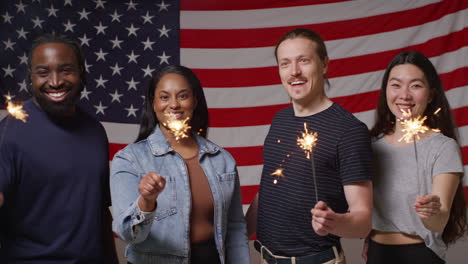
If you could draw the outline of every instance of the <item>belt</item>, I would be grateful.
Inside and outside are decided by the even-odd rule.
[[[288,257],[273,255],[270,250],[268,250],[264,245],[263,247],[257,239],[254,243],[254,246],[257,251],[261,253],[263,259],[269,264],[321,264],[327,262],[336,258],[334,248],[336,248],[337,253],[341,251],[341,245],[339,244],[334,247],[328,249],[317,253],[316,254],[298,257]]]

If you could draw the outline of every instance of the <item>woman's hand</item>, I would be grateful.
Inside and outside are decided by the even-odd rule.
[[[166,180],[156,172],[152,171],[143,176],[138,186],[138,190],[141,196],[139,200],[137,201],[141,211],[150,212],[156,210],[156,200],[158,196],[164,189],[166,182]]]
[[[438,195],[429,195],[423,196],[419,195],[416,199],[414,206],[416,212],[421,219],[428,219],[439,213],[441,209],[441,205],[440,198]]]

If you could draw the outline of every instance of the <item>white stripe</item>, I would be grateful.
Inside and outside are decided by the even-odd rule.
[[[225,88],[204,88],[205,94],[209,108],[234,108],[243,107],[264,106],[290,103],[289,99],[281,84],[277,85],[247,87]],[[379,90],[383,76],[384,70],[371,72],[340,77],[330,79],[331,86],[325,90],[328,97],[332,98]],[[440,75],[441,74],[454,71],[454,70],[468,66],[468,46],[456,50],[436,57],[430,58]],[[453,99],[461,100],[466,97],[461,96]]]
[[[464,167],[464,176],[463,181],[464,181],[463,185],[466,187],[468,187],[468,165],[467,165],[465,166]]]
[[[463,127],[458,127],[459,139],[459,144],[462,146],[468,146],[468,126],[461,126]],[[467,176],[468,178],[468,175]]]
[[[358,56],[392,50],[419,44],[435,38],[447,35],[452,32],[459,31],[466,27],[465,18],[466,9],[445,16],[438,20],[420,25],[382,33],[357,37],[327,41],[325,43],[331,60]],[[191,68],[198,69],[222,69],[245,68],[252,68],[276,66],[276,61],[274,57],[274,47],[264,47],[260,48],[220,49],[208,49],[182,48],[180,53],[181,59],[181,63]]]
[[[263,165],[255,165],[253,166],[238,166],[238,172],[240,180],[240,184],[243,185],[258,185],[260,184],[260,180],[263,167]]]
[[[135,141],[138,135],[139,128],[139,124],[111,123],[113,122],[101,122],[105,129],[110,143],[127,144],[131,143]]]
[[[261,126],[251,126],[239,127],[217,128],[209,128],[208,133],[208,138],[217,144],[223,147],[240,147],[259,146],[263,145],[265,139],[269,129],[270,125],[263,125]]]
[[[354,1],[316,5],[266,9],[231,11],[181,11],[180,18],[180,25],[181,29],[238,29],[279,27],[322,23],[373,16],[412,9],[428,5],[440,1],[436,0],[415,1],[411,0],[387,1],[389,0],[360,0]],[[353,13],[348,11],[353,9]]]

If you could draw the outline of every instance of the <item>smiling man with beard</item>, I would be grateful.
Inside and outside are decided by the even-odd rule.
[[[275,116],[264,144],[263,154],[264,164],[260,185],[259,195],[254,200],[246,215],[249,235],[256,232],[258,240],[254,245],[260,252],[264,263],[328,263],[346,263],[340,244],[340,237],[354,238],[365,237],[370,230],[372,202],[371,165],[371,144],[366,125],[358,120],[349,112],[326,96],[325,87],[329,65],[329,60],[324,42],[318,34],[310,30],[298,28],[289,32],[280,39],[275,50],[279,73],[283,87],[291,99],[292,105],[279,111]],[[305,130],[305,123],[310,132],[317,133],[317,142],[313,149],[312,162],[298,145],[297,140]],[[279,165],[282,169],[283,176],[275,181],[273,176]]]
[[[109,181],[108,143],[105,131],[100,123],[79,108],[76,104],[84,83],[84,60],[78,44],[62,36],[44,35],[35,40],[29,55],[29,66],[33,98],[24,104],[24,109],[29,115],[26,124],[9,116],[0,123],[0,130],[5,132],[3,145],[0,151],[0,191],[4,196],[4,203],[0,211],[0,232],[1,246],[0,263],[20,264],[35,263],[80,263],[85,264],[118,263],[111,229]],[[8,129],[4,129],[9,118]]]

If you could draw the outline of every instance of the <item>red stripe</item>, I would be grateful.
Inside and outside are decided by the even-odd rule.
[[[259,185],[243,185],[245,186],[241,186],[241,192],[242,200],[242,204],[250,204],[255,196],[257,194],[259,189]]]
[[[457,12],[468,7],[468,1],[444,1],[432,4],[414,9],[362,18],[316,24],[256,29],[231,29],[227,30],[223,29],[216,30],[210,29],[180,29],[180,44],[181,48],[246,48],[274,46],[279,38],[287,32],[295,28],[300,27],[309,28],[320,33],[324,40],[332,40],[348,38],[387,32],[409,27],[415,26],[437,20],[448,14]],[[238,1],[219,1],[236,3]],[[193,1],[193,5],[198,5],[197,1]],[[243,0],[255,3],[258,1]]]
[[[250,126],[263,125],[270,124],[275,114],[280,110],[284,108],[289,106],[291,104],[282,104],[280,105],[273,105],[253,107],[237,108],[215,108],[209,109],[210,121],[210,127],[229,127]]]
[[[331,60],[330,64],[328,77],[332,78],[360,74],[385,69],[394,56],[404,50],[417,50],[429,57],[433,57],[441,55],[445,53],[457,50],[468,45],[468,38],[466,38],[468,31],[468,27],[460,31],[451,33],[447,35],[432,39],[424,43],[393,50],[377,53],[340,59]],[[228,69],[193,69],[201,81],[204,87],[245,87],[271,85],[281,84],[279,77],[277,66],[270,67],[250,68]]]
[[[468,124],[468,106],[464,106],[456,109],[453,109],[452,112],[456,123],[458,127],[467,126]],[[468,158],[468,154],[466,157]],[[467,164],[468,166],[468,163],[464,163]]]
[[[296,6],[324,4],[351,1],[349,0],[314,0],[312,4],[310,0],[294,0],[286,1],[282,0],[278,1],[266,0],[254,0],[256,1],[248,0],[225,1],[213,0],[205,0],[201,1],[185,0],[180,0],[180,9],[183,11],[210,11],[233,10],[263,9],[270,8],[278,8]]]
[[[238,166],[246,166],[262,164],[263,162],[263,146],[252,146],[248,147],[239,147],[225,148],[234,158],[235,159]]]
[[[463,165],[468,165],[468,146],[465,146],[461,148],[462,155]]]

